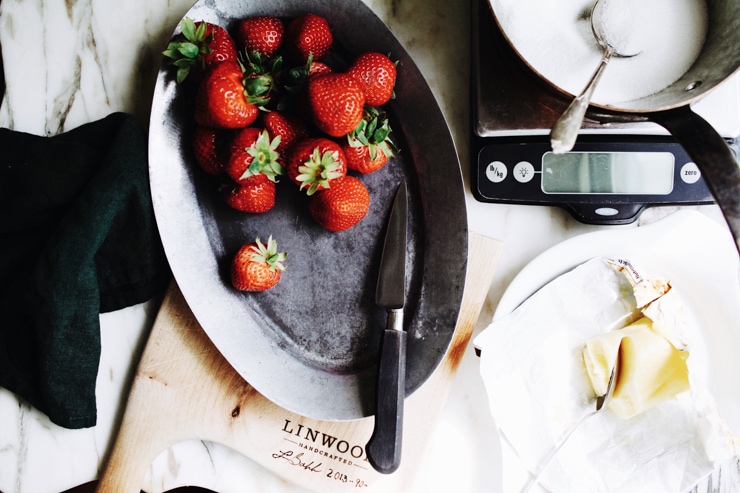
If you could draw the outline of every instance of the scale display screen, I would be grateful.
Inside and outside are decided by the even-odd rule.
[[[542,176],[541,183],[543,192],[550,194],[619,194],[642,195],[668,195],[673,190],[675,158],[671,152],[573,152],[562,154],[547,152],[542,156]]]
[[[484,139],[474,137],[475,151],[471,189],[478,201],[528,205],[557,206],[564,208],[580,221],[592,224],[627,224],[634,221],[646,207],[657,205],[708,204],[714,201],[698,167],[674,139],[656,136],[580,135],[572,151],[562,154],[553,154],[548,135],[491,137]]]

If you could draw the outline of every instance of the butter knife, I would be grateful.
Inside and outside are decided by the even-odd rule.
[[[408,208],[406,183],[404,179],[398,187],[389,218],[376,289],[375,304],[388,310],[387,324],[383,333],[378,373],[376,408],[374,431],[366,447],[367,456],[372,467],[380,473],[387,474],[394,472],[400,466],[401,454],[403,414],[405,394],[406,352],[406,333],[403,327],[403,310],[405,302],[406,253]]]

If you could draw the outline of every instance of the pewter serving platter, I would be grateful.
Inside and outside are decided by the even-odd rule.
[[[386,105],[400,154],[379,171],[360,177],[371,193],[371,208],[363,222],[345,232],[331,233],[316,225],[305,210],[305,196],[286,178],[280,180],[275,209],[259,216],[232,211],[215,191],[213,182],[196,165],[190,149],[189,136],[193,126],[192,110],[194,90],[176,84],[171,66],[164,60],[155,87],[150,125],[150,177],[155,212],[164,247],[175,278],[197,320],[226,360],[259,392],[283,408],[315,419],[346,420],[368,416],[374,412],[376,371],[385,311],[374,305],[374,292],[385,226],[394,192],[403,177],[408,181],[410,204],[406,325],[408,336],[406,395],[416,390],[437,367],[453,336],[462,297],[467,258],[467,224],[463,184],[458,159],[449,130],[432,93],[413,61],[381,20],[359,0],[245,1],[210,0],[197,2],[185,15],[196,21],[203,20],[231,29],[239,19],[254,15],[272,15],[289,18],[311,12],[327,18],[334,34],[335,58],[348,60],[366,50],[387,53],[399,63],[395,99]],[[277,287],[263,293],[241,293],[230,287],[229,262],[241,244],[273,235],[281,250],[288,251],[287,270]]]

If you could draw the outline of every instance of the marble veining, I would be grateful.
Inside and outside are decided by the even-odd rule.
[[[188,1],[170,2],[162,0],[147,2],[128,2],[112,5],[108,2],[89,0],[75,2],[45,1],[24,2],[11,0],[0,4],[1,23],[0,38],[6,72],[7,91],[0,112],[0,125],[39,135],[53,135],[105,116],[115,110],[134,112],[143,124],[147,123],[153,85],[161,58],[160,54],[177,23],[192,2]]]
[[[128,0],[120,3],[103,0],[6,0],[0,3],[0,36],[7,88],[0,109],[0,126],[40,135],[55,135],[119,110],[133,113],[146,127],[154,82],[166,42],[193,0]],[[122,403],[159,303],[153,301],[101,316],[102,357],[97,384],[98,426],[86,430],[66,430],[53,425],[46,417],[4,389],[0,389],[0,489],[5,493],[56,493],[93,480],[99,475],[121,417]],[[363,0],[393,31],[427,79],[448,122],[461,159],[463,175],[468,182],[470,10],[468,2],[440,0]],[[434,432],[431,449],[413,491],[501,492],[502,457],[484,388],[478,373],[478,360],[470,347],[464,356],[439,425]],[[476,202],[468,190],[467,203],[471,230],[505,241],[503,255],[473,336],[486,327],[506,286],[525,265],[545,249],[571,236],[599,229],[578,223],[560,209],[496,206]],[[295,493],[307,490],[278,478],[252,461],[220,445],[195,440],[171,446],[154,460],[141,488],[153,493],[188,484],[199,485],[224,493],[249,491]],[[664,209],[645,212],[640,223],[653,222],[672,210]],[[732,492],[726,477],[737,476],[737,466],[724,469],[721,492]],[[712,491],[720,481],[718,473],[696,492]],[[721,215],[713,205],[699,209],[722,222]]]

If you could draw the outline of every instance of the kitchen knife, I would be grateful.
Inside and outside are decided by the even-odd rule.
[[[387,324],[383,333],[378,373],[376,408],[374,431],[366,447],[367,458],[375,470],[384,474],[392,473],[399,467],[401,458],[402,429],[405,392],[406,354],[406,333],[403,327],[403,309],[405,301],[406,245],[407,237],[407,221],[408,211],[406,183],[404,179],[398,187],[389,218],[376,289],[376,304],[388,310]]]

